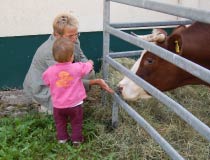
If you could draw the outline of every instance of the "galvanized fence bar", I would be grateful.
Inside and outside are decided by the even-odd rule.
[[[103,13],[104,11],[103,16],[104,14],[103,23],[103,28],[104,26],[103,31],[104,29],[103,36],[103,63],[102,70],[103,70],[102,74],[103,78],[105,81],[108,80],[108,70],[109,64],[105,63],[104,62],[105,56],[109,54],[110,50],[109,52],[110,46],[110,36],[109,32],[106,32],[105,26],[108,24],[110,24],[110,1],[104,0],[104,8]],[[102,105],[105,106],[106,99],[107,97],[105,96],[105,92],[102,92]]]
[[[104,61],[104,57],[109,54],[110,44],[110,33],[106,31],[105,26],[110,23],[110,1],[108,1],[104,0],[104,22],[103,20],[104,25],[102,26],[104,26],[103,39],[103,59]],[[108,64],[104,63],[102,64],[104,64],[103,67],[103,73],[107,73],[105,74],[103,74],[103,78],[106,80],[108,77],[107,72],[108,74]]]
[[[113,102],[112,111],[112,126],[115,128],[119,127],[118,126],[118,112],[119,110],[117,101],[115,101]]]
[[[183,17],[196,21],[210,23],[210,11],[201,10],[193,8],[185,7],[176,5],[172,5],[155,1],[149,0],[111,0],[111,1],[124,4],[141,8],[147,9],[164,13],[176,16]]]
[[[157,99],[164,104],[173,111],[180,117],[190,125],[199,133],[203,136],[209,141],[210,141],[210,129],[207,125],[202,122],[196,117],[188,111],[182,106],[172,99],[156,88],[141,78],[136,75],[137,74],[131,73],[128,69],[124,67],[119,63],[114,60],[109,56],[106,56],[105,61],[111,65],[116,69],[133,81],[138,85],[142,87],[153,96]]]
[[[184,70],[201,79],[207,82],[208,83],[210,83],[210,71],[207,69],[197,64],[169,51],[154,44],[133,36],[129,34],[119,30],[112,28],[114,27],[105,26],[105,30],[111,34],[130,43],[143,48],[168,61],[176,65]]]
[[[148,22],[132,23],[112,23],[109,25],[115,28],[130,28],[145,27],[163,26],[167,26],[182,25],[188,25],[194,23],[190,20],[179,20],[175,21],[162,21],[152,22]]]
[[[118,102],[124,110],[126,110],[129,115],[142,127],[147,131],[150,135],[165,151],[172,159],[177,160],[183,160],[182,156],[164,139],[151,125],[130,106],[126,103],[116,94],[113,95],[113,96],[116,102]]]
[[[140,55],[142,51],[143,50],[138,50],[134,51],[130,51],[118,52],[110,53],[109,56],[113,58],[129,57],[136,56],[140,56]]]

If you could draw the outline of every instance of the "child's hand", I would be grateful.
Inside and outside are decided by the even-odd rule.
[[[94,64],[94,62],[92,60],[88,60],[88,62],[92,64],[93,66]]]
[[[98,79],[98,83],[102,89],[108,92],[109,93],[113,94],[114,92],[109,86],[103,79]]]

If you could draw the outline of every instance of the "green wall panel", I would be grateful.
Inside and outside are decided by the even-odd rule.
[[[1,89],[14,88],[22,88],[22,82],[31,62],[33,55],[37,48],[42,42],[46,40],[47,36],[48,35],[43,35],[41,36],[30,36],[10,37],[6,37],[0,38],[0,71],[1,75],[0,84]]]

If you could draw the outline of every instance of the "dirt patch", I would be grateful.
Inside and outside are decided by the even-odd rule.
[[[1,102],[13,105],[13,104],[18,105],[31,104],[32,102],[32,100],[28,98],[24,95],[23,90],[11,90],[9,91],[0,91],[0,100]]]
[[[40,105],[36,103],[35,103],[29,98],[24,95],[23,90],[10,90],[8,91],[0,91],[0,117],[13,116],[13,117],[17,116],[21,116],[32,112],[38,112]],[[97,86],[93,86],[89,92],[87,94],[87,98],[84,105],[90,106],[94,106],[101,103],[101,89]]]
[[[8,91],[0,91],[0,117],[11,116],[20,116],[28,113],[34,111],[38,112],[39,105],[34,103],[33,103],[31,99],[25,96],[22,90],[12,90]]]

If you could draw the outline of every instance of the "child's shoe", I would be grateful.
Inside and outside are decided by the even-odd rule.
[[[69,140],[67,139],[63,140],[58,140],[58,143],[63,144],[67,142]]]
[[[77,141],[73,141],[72,143],[74,147],[79,147],[80,146],[82,142]]]

